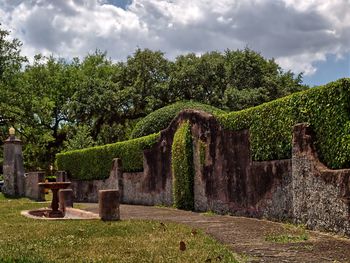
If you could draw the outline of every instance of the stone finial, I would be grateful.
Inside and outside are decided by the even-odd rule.
[[[9,135],[11,136],[15,136],[15,130],[12,126],[10,129],[9,127]]]

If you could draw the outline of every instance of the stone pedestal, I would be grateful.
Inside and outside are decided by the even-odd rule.
[[[120,201],[119,202],[120,195],[118,190],[100,190],[99,193],[99,215],[101,219],[101,220],[108,221],[112,221],[119,220],[120,218],[120,213],[119,209]]]
[[[60,210],[64,213],[67,207],[73,207],[73,190],[71,189],[62,189],[60,190],[59,191],[59,204]]]
[[[13,135],[9,135],[11,136],[4,142],[4,156],[3,167],[4,185],[2,190],[5,195],[13,197],[20,197],[25,195],[25,187],[24,170],[22,150],[22,142]]]

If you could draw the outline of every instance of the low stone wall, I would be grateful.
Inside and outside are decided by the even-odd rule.
[[[313,142],[313,134],[311,129],[305,125],[301,124],[295,126],[294,130],[293,145],[292,171],[293,215],[295,222],[306,224],[310,229],[326,230],[348,235],[350,236],[350,169],[338,170],[331,170],[324,166],[319,160]]]
[[[112,164],[110,175],[107,179],[103,180],[78,180],[70,179],[62,173],[59,177],[59,180],[66,180],[72,182],[70,187],[73,191],[74,202],[98,202],[98,194],[99,190],[114,189],[119,190],[119,182],[118,180],[121,175],[121,171],[119,170],[120,164],[120,159],[113,159]]]
[[[45,201],[45,190],[43,187],[39,187],[38,183],[46,181],[45,180],[45,172],[30,172],[24,174],[24,182],[25,196],[36,201]]]
[[[74,201],[77,202],[98,202],[98,190],[117,189],[121,194],[121,202],[129,204],[156,205],[172,205],[171,180],[167,180],[165,190],[161,189],[152,189],[153,187],[148,179],[151,175],[146,172],[150,169],[144,169],[147,171],[130,173],[122,172],[122,164],[120,159],[114,159],[109,177],[104,180],[93,180],[87,181],[70,179],[63,175],[59,176],[59,180],[64,181],[64,180],[71,181],[71,187],[73,191]]]
[[[144,172],[140,172],[136,173],[123,173],[123,189],[122,202],[129,204],[152,205],[165,205],[170,206],[172,205],[171,182],[169,179],[167,182],[166,189],[163,191],[148,191],[146,185],[149,181],[145,180],[145,176]]]

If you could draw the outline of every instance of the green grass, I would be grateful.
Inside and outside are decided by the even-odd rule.
[[[218,214],[211,210],[201,213],[202,215],[207,216],[213,216],[218,215]]]
[[[50,221],[30,219],[20,215],[20,211],[37,208],[45,206],[26,199],[7,199],[0,193],[0,262],[207,262],[220,259],[221,262],[238,262],[237,257],[224,246],[200,231],[195,235],[191,234],[192,229],[183,225],[171,223],[160,224],[160,222],[152,221],[129,220],[114,222],[105,222],[98,220],[80,220]],[[186,251],[179,251],[179,241],[186,242]]]
[[[301,225],[285,224],[284,227],[285,228],[285,232],[281,233],[276,233],[268,235],[265,237],[265,241],[267,241],[277,243],[294,243],[303,242],[309,240],[309,235],[306,230],[306,227],[303,225]]]

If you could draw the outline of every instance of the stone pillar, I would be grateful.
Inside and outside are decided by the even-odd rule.
[[[120,214],[119,207],[120,203],[119,198],[119,191],[117,190],[100,190],[99,193],[99,215],[101,219],[101,220],[108,221],[112,221],[119,220],[120,218]]]
[[[59,204],[60,210],[64,213],[66,209],[66,207],[73,207],[73,190],[71,189],[60,189],[59,192]]]
[[[3,193],[8,196],[15,197],[25,196],[24,170],[22,149],[22,145],[21,141],[15,137],[15,132],[13,128],[10,128],[10,135],[8,139],[4,143],[4,153],[3,170],[4,180]]]
[[[110,176],[109,179],[113,180],[112,185],[115,185],[117,191],[118,190],[119,192],[120,200],[122,200],[123,192],[123,177],[122,164],[122,160],[119,158],[114,158],[112,161],[112,168],[110,172]]]
[[[41,187],[37,184],[40,183],[45,182],[45,172],[41,171],[37,171],[39,172],[32,172],[26,173],[24,177],[25,181],[25,196],[36,201],[45,201],[45,191],[44,187]]]

